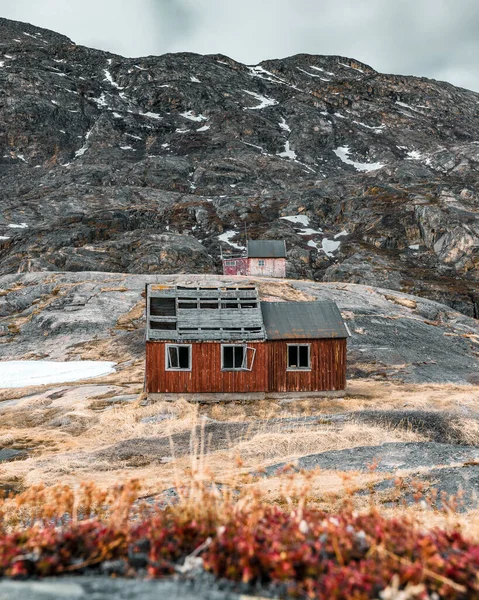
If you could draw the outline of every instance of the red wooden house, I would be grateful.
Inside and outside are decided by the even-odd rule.
[[[346,342],[349,335],[336,304],[332,302],[260,302],[256,288],[252,286],[224,287],[217,288],[168,286],[151,284],[147,286],[146,388],[149,395],[174,395],[202,401],[239,398],[246,399],[258,399],[282,394],[311,396],[344,390],[346,385]]]
[[[282,278],[286,277],[286,246],[284,241],[280,240],[248,240],[246,251],[235,251],[222,249],[223,274],[228,276],[235,275],[258,276],[278,277]]]

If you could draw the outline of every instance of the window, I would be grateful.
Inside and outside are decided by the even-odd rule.
[[[265,266],[265,260],[258,260],[258,266],[263,267]]]
[[[162,322],[150,321],[150,329],[155,330],[171,331],[176,330],[176,322]]]
[[[171,371],[191,371],[191,345],[178,345],[166,344],[166,370]]]
[[[236,264],[237,264],[235,260],[226,260],[225,262],[225,266],[236,266]]]
[[[310,345],[308,344],[296,345],[288,344],[288,348],[287,367],[288,370],[310,370],[311,367],[310,362]]]
[[[251,371],[253,367],[256,352],[256,348],[251,348],[245,345],[222,345],[222,371],[235,371],[239,370],[244,371]]]
[[[176,312],[176,305],[175,298],[169,298],[152,297],[150,300],[150,316],[175,316]]]
[[[230,302],[222,302],[221,307],[223,309],[238,309],[239,307],[239,306],[238,302],[234,302],[232,301]]]

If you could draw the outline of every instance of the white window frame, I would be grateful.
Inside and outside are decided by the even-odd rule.
[[[230,266],[230,267],[238,265],[236,260],[225,260],[225,266]]]
[[[192,344],[165,344],[165,371],[187,372],[191,372],[192,368]],[[189,364],[188,368],[180,368],[170,367],[169,364],[170,348],[177,348],[182,346],[182,348],[187,347],[189,351]]]
[[[221,370],[224,372],[229,372],[252,371],[253,369],[256,353],[256,348],[249,347],[247,344],[221,344]],[[224,366],[224,347],[242,347],[244,350],[243,362],[241,367],[228,368]],[[248,368],[248,360],[250,356],[251,358],[250,366]]]
[[[311,344],[307,343],[287,343],[286,368],[287,371],[311,371]],[[308,367],[289,367],[289,347],[308,347]]]
[[[259,259],[258,262],[258,266],[260,267],[264,267],[265,265],[265,260],[263,259]]]

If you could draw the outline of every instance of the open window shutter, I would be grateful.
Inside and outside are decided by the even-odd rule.
[[[246,349],[244,366],[245,370],[252,371],[254,364],[255,357],[256,353],[256,348],[248,347]]]

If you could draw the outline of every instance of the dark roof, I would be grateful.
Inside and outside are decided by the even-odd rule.
[[[286,246],[284,240],[249,240],[247,246],[248,258],[286,258]]]
[[[305,339],[348,338],[349,334],[336,303],[329,301],[316,301],[312,302],[260,302],[267,339],[277,340],[282,339]]]

